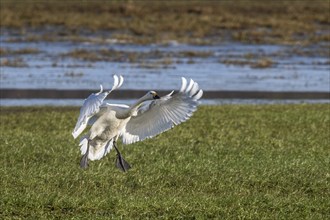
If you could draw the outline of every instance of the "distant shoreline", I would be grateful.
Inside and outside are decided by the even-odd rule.
[[[306,91],[302,92],[296,91],[204,91],[203,97],[206,99],[330,99],[330,92],[312,92]],[[83,99],[88,97],[92,93],[98,92],[94,90],[67,90],[45,89],[0,89],[0,98],[3,99]],[[146,93],[146,90],[122,90],[118,91],[114,91],[110,99],[127,99],[138,98],[142,96]],[[172,91],[168,91],[163,90],[157,91],[160,95],[164,95]]]

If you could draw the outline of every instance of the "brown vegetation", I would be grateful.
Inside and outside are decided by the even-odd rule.
[[[40,53],[40,50],[39,50],[35,48],[25,48],[16,50],[12,50],[7,48],[1,48],[0,46],[0,56],[16,55],[33,54]]]
[[[275,63],[269,58],[262,58],[257,60],[247,59],[226,59],[218,61],[227,65],[234,65],[245,66],[249,66],[252,68],[268,68],[272,67]]]
[[[4,58],[6,59],[2,59],[0,63],[0,66],[15,67],[28,67],[28,64],[21,58],[10,59]]]
[[[329,42],[329,32],[330,20],[329,15],[330,5],[329,0],[311,1],[263,1],[259,0],[243,1],[224,1],[218,2],[208,1],[177,2],[173,1],[161,2],[140,1],[136,2],[128,1],[116,1],[112,2],[98,1],[36,1],[30,0],[24,1],[10,0],[1,2],[0,12],[1,27],[10,28],[16,28],[24,30],[33,27],[55,26],[65,28],[62,32],[53,35],[59,37],[77,36],[82,29],[92,31],[106,30],[112,32],[114,38],[130,42],[138,43],[165,42],[172,40],[198,44],[209,43],[231,39],[243,42],[256,43],[278,43],[282,44],[311,43],[324,41]]]
[[[172,52],[168,52],[156,50],[152,50],[148,52],[125,51],[117,50],[106,50],[108,49],[95,50],[77,49],[61,55],[64,57],[70,57],[81,60],[94,62],[98,61],[119,62],[128,62],[132,63],[143,62],[146,60],[154,60],[158,64],[165,65],[163,66],[168,66],[172,64],[174,58],[206,58],[212,56],[212,52],[208,51],[192,51],[188,50],[186,51]]]

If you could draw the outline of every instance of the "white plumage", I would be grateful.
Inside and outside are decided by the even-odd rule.
[[[80,112],[76,125],[72,133],[73,137],[76,138],[84,131],[88,124],[91,125],[89,132],[82,137],[80,142],[81,152],[84,155],[80,164],[82,168],[87,168],[87,159],[94,160],[98,160],[105,156],[114,146],[117,152],[117,167],[124,171],[130,168],[129,164],[123,159],[116,146],[117,138],[122,137],[123,144],[129,144],[149,138],[151,138],[189,119],[197,108],[198,100],[203,96],[203,91],[199,89],[198,84],[191,79],[188,85],[186,78],[182,78],[182,85],[180,91],[174,94],[174,91],[160,98],[155,91],[150,91],[131,106],[105,103],[104,100],[112,91],[119,88],[123,83],[123,77],[114,75],[114,85],[110,91],[103,92],[102,85],[100,92],[91,95],[85,100]]]

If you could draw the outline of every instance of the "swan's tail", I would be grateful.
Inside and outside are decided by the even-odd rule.
[[[96,142],[95,144],[90,146],[89,149],[88,159],[92,160],[99,160],[103,157],[109,153],[113,146],[113,140],[111,139],[110,141],[99,143],[101,142]],[[88,140],[87,138],[83,138],[80,143],[79,146],[80,146],[81,154],[83,155],[86,153],[87,149]]]

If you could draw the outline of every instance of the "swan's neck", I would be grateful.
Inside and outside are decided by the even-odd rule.
[[[138,109],[144,101],[146,101],[143,97],[141,98],[135,102],[135,103],[130,106],[129,111],[130,116],[133,116],[137,114]]]
[[[137,115],[138,109],[144,101],[145,101],[147,100],[143,97],[139,99],[127,109],[123,112],[122,113],[120,116],[122,118],[126,118]]]

